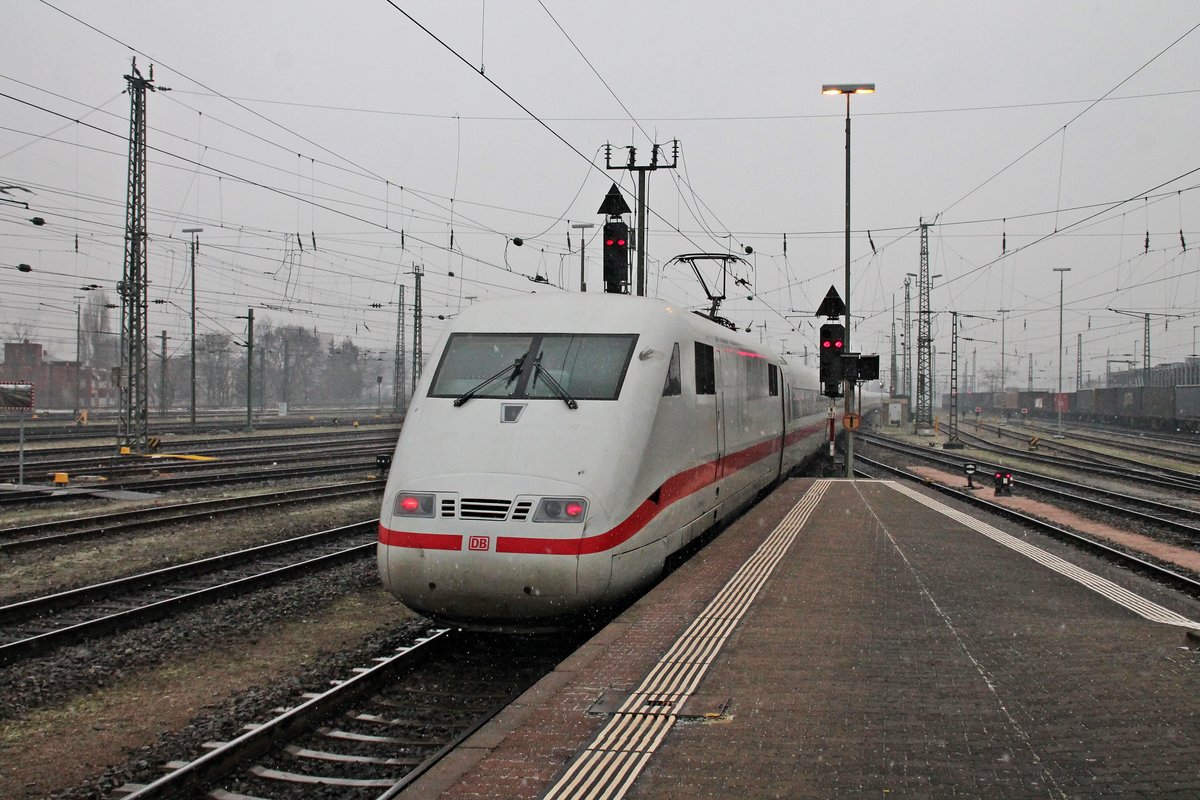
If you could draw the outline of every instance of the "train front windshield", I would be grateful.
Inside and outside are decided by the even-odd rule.
[[[428,392],[431,397],[461,397],[469,392],[472,397],[512,399],[558,399],[555,383],[576,400],[614,400],[618,398],[637,340],[637,334],[558,334],[456,333],[450,337]]]

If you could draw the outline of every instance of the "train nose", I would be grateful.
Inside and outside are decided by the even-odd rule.
[[[380,531],[380,569],[386,587],[408,607],[428,617],[462,623],[486,620],[489,625],[552,619],[576,613],[588,601],[580,595],[579,550],[596,508],[581,487],[564,482],[491,476],[461,476],[421,482],[431,487],[455,487],[456,491],[421,491],[402,488],[387,499]],[[594,575],[585,582],[592,587]]]

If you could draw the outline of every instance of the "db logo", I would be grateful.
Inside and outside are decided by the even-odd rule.
[[[468,543],[468,549],[472,551],[485,551],[489,550],[490,541],[488,536],[470,536]]]

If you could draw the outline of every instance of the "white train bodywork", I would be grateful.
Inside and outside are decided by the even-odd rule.
[[[552,629],[583,612],[615,605],[661,576],[666,558],[715,524],[751,503],[760,491],[819,450],[826,441],[830,401],[820,395],[816,370],[793,365],[742,335],[666,302],[616,294],[529,295],[465,308],[438,343],[417,388],[393,458],[380,518],[378,565],[385,586],[408,607],[433,619],[479,627],[514,630]]]

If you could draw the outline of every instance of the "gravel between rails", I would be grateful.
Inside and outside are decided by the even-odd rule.
[[[98,642],[70,648],[6,669],[0,681],[7,719],[0,724],[0,797],[95,798],[129,781],[144,782],[158,776],[159,767],[168,760],[193,758],[207,741],[232,738],[247,723],[266,718],[274,707],[293,704],[303,691],[321,691],[352,668],[391,651],[419,621],[379,588],[374,561],[350,564],[291,583],[258,591],[251,598],[231,599]]]
[[[419,621],[381,588],[374,560],[368,558],[238,598],[229,599],[109,637],[66,648],[0,669],[0,798],[96,798],[127,782],[152,779],[166,760],[193,758],[206,741],[234,736],[244,724],[267,717],[273,707],[293,704],[302,692],[324,690],[330,680],[391,651]],[[0,596],[32,595],[198,557],[378,516],[378,497],[232,515],[187,525],[167,526],[92,547],[62,548],[50,558],[14,558],[0,564]]]

